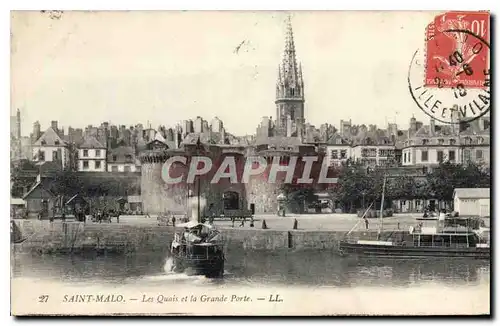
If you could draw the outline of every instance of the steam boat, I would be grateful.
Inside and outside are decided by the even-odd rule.
[[[353,227],[339,243],[338,247],[340,256],[354,255],[363,256],[385,256],[393,258],[448,257],[459,257],[481,259],[490,259],[490,243],[489,228],[483,227],[484,223],[478,218],[448,218],[442,213],[438,218],[425,221],[420,220],[416,226],[410,226],[408,232],[392,232],[383,240],[383,229],[382,213],[385,190],[385,177],[384,179],[380,216],[381,220],[377,239],[348,239],[349,235],[363,218]]]
[[[172,270],[179,273],[183,272],[192,275],[202,275],[213,278],[218,277],[222,277],[224,272],[224,249],[222,235],[212,225],[199,223],[194,220],[177,226],[185,229],[182,233],[175,233],[173,241],[171,245],[171,253],[173,260]]]
[[[459,257],[481,259],[490,259],[490,247],[488,237],[484,235],[490,232],[486,230],[474,230],[470,227],[450,226],[441,226],[438,224],[453,224],[454,220],[450,219],[443,223],[440,221],[433,221],[438,225],[434,226],[425,226],[421,223],[415,227],[411,226],[408,233],[397,239],[375,240],[356,240],[352,241],[346,240],[340,241],[339,246],[339,254],[344,255],[381,256],[389,256],[393,258],[452,257]]]

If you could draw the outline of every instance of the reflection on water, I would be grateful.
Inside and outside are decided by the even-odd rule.
[[[133,286],[153,286],[166,283],[179,284],[204,284],[280,285],[299,285],[349,287],[360,286],[405,286],[422,284],[426,282],[441,283],[451,285],[474,285],[485,282],[489,284],[490,264],[486,261],[457,259],[453,260],[434,259],[420,260],[382,259],[378,258],[364,259],[341,258],[329,251],[264,253],[260,252],[232,252],[227,253],[227,258],[225,276],[223,280],[208,280],[201,276],[189,276],[170,272],[169,262],[162,252],[141,253],[131,256],[42,256],[27,254],[17,254],[12,257],[12,276],[69,283],[118,283]]]

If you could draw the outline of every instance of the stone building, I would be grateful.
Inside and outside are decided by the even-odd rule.
[[[107,153],[106,146],[102,144],[93,136],[87,136],[82,144],[78,147],[78,171],[83,172],[106,172],[106,157]]]
[[[445,125],[436,125],[435,119],[431,119],[429,125],[424,125],[420,124],[418,130],[415,131],[416,125],[412,119],[410,126],[410,137],[404,143],[402,151],[402,166],[419,166],[427,168],[431,168],[437,166],[441,162],[448,161],[452,163],[464,164],[471,162],[490,166],[490,119],[489,114],[470,122]]]
[[[255,137],[236,137],[225,131],[221,121],[214,119],[209,127],[204,118],[198,117],[194,121],[188,120],[184,121],[182,133],[183,141],[178,148],[152,149],[144,151],[140,154],[141,166],[141,193],[144,211],[154,213],[169,211],[186,212],[190,193],[199,194],[219,212],[236,209],[250,209],[253,205],[256,213],[276,213],[278,207],[277,198],[283,190],[285,183],[297,184],[297,180],[303,176],[305,164],[301,159],[308,156],[315,156],[317,161],[312,164],[310,175],[317,182],[321,169],[327,164],[322,155],[318,153],[318,145],[321,141],[321,134],[326,136],[332,129],[326,125],[320,131],[305,123],[304,114],[305,97],[301,66],[297,63],[291,23],[289,19],[287,24],[284,56],[278,70],[278,78],[276,86],[276,120],[265,116],[257,129]],[[185,163],[177,163],[171,166],[169,171],[177,176],[185,176],[194,156],[205,156],[210,158],[214,167],[206,174],[190,183],[185,180],[176,184],[167,184],[163,179],[165,171],[164,163],[170,158],[176,156],[185,157]],[[211,182],[219,166],[224,162],[226,157],[233,161],[237,172],[237,182],[230,182],[230,178],[224,178],[214,183]],[[266,162],[267,166],[260,174],[249,177],[248,182],[241,180],[246,164],[260,164],[251,162],[255,156]],[[283,171],[274,174],[270,162],[278,162],[274,166],[288,165],[293,159],[298,159],[291,180],[284,180],[287,174]],[[270,175],[276,175],[276,182],[269,182]],[[314,187],[314,183],[306,186]]]

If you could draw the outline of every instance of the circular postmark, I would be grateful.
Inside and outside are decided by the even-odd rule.
[[[461,29],[448,29],[442,31],[442,36],[452,40],[451,45],[445,46],[443,41],[440,46],[435,47],[427,45],[426,51],[419,49],[413,54],[408,73],[408,84],[411,97],[421,110],[430,117],[443,123],[454,124],[473,121],[488,113],[490,109],[491,97],[490,90],[491,78],[488,60],[490,49],[490,45],[485,39],[469,30]]]

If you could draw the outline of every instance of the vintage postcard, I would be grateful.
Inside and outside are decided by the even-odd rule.
[[[394,11],[390,12],[320,11],[203,11],[44,11],[11,11],[11,74],[10,141],[11,311],[12,315],[192,315],[215,316],[429,315],[490,315],[490,150],[491,132],[490,107],[490,13],[486,11]]]

